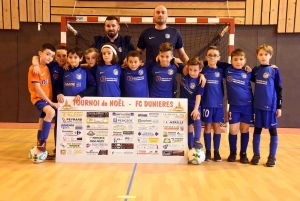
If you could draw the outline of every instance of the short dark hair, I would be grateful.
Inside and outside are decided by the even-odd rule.
[[[55,52],[56,50],[54,46],[48,43],[46,43],[42,45],[40,49],[41,53],[42,52],[47,49],[51,50],[51,51]]]
[[[195,56],[197,57],[193,57],[188,60],[187,64],[188,66],[191,65],[199,65],[199,70],[203,70],[202,69],[204,66],[203,60],[199,57]]]
[[[114,16],[110,15],[112,16],[107,16],[107,17],[105,21],[106,22],[108,20],[116,20],[119,24],[119,21],[117,17],[115,16]]]
[[[238,48],[239,49],[235,49],[231,54],[231,58],[233,58],[235,56],[244,56],[245,58],[246,55],[244,51],[242,49]]]
[[[135,50],[128,52],[126,58],[127,56],[127,61],[129,58],[130,57],[139,57],[137,58],[141,61],[142,60],[141,53]]]
[[[173,45],[172,44],[168,42],[163,42],[165,43],[160,44],[159,48],[159,52],[165,52],[169,51],[173,52]]]
[[[117,53],[116,56],[113,52],[113,58],[111,62],[111,64],[117,64],[119,60],[118,57]],[[102,51],[100,51],[99,56],[99,65],[105,65],[105,63],[103,59]],[[113,47],[115,49],[116,53],[118,52],[117,48],[114,44],[110,43],[105,43],[101,48],[101,50],[104,45],[109,45]]]
[[[77,54],[81,59],[83,57],[83,53],[82,49],[76,46],[76,47],[73,48],[67,51],[67,55],[72,54]]]
[[[206,55],[208,51],[211,50],[215,50],[219,52],[220,54],[220,51],[218,47],[216,46],[210,46],[209,48],[208,46],[208,50],[207,48]]]
[[[59,46],[55,49],[58,50],[64,50],[68,51],[67,47],[65,46]]]

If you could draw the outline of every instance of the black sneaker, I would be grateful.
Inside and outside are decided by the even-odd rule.
[[[200,141],[194,141],[194,148],[197,149],[202,149],[203,147],[203,146]]]
[[[268,167],[274,167],[276,164],[276,158],[270,155],[268,158],[266,165]]]
[[[211,151],[209,150],[207,150],[206,153],[205,161],[209,161],[207,162],[211,161]]]
[[[48,153],[46,160],[55,160],[56,154],[56,150],[54,149],[52,153],[53,154]]]
[[[260,158],[260,156],[258,155],[254,155],[250,162],[252,165],[258,165]]]
[[[235,162],[236,160],[236,152],[230,152],[230,154],[228,158],[227,159],[228,162]]]
[[[247,154],[245,153],[240,153],[240,162],[243,164],[248,164],[249,162],[248,157],[247,159]]]
[[[37,149],[43,152],[47,151],[46,150],[46,141],[42,140],[39,140],[37,144]]]
[[[219,162],[221,162],[222,161],[219,151],[214,151],[214,161]]]

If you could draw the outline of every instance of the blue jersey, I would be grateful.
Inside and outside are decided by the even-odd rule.
[[[98,96],[105,97],[120,97],[121,93],[120,88],[120,86],[121,66],[119,64],[116,64],[112,65],[104,65],[98,66],[96,72],[97,86]]]
[[[207,81],[206,84],[204,88],[204,95],[201,100],[201,106],[203,107],[222,108],[223,108],[223,98],[224,94],[223,87],[223,70],[220,68],[210,68],[209,66],[205,66],[202,70],[201,74],[202,73],[205,77]]]
[[[187,98],[188,100],[188,105],[189,107],[193,107],[195,106],[196,96],[198,95],[203,96],[204,90],[199,83],[200,78],[191,78],[190,75],[184,76],[186,75],[182,75],[180,85],[180,98]]]
[[[251,105],[252,103],[253,98],[252,89],[250,81],[251,77],[251,73],[247,73],[244,69],[235,69],[234,67],[230,66],[230,67],[226,69],[224,74],[226,81],[227,94],[228,98],[228,103],[231,105],[235,105],[239,106],[240,105]]]
[[[58,91],[66,96],[75,96],[80,95],[81,97],[88,96],[92,95],[96,87],[96,83],[89,69],[79,66],[75,68],[73,68],[69,67],[68,70],[63,70],[61,74],[61,79],[60,77],[62,87],[59,89],[63,91]]]
[[[177,67],[173,64],[171,64],[167,67],[161,67],[157,62],[154,66],[153,64],[151,71],[152,75],[152,80],[149,92],[150,96],[150,97],[163,98],[172,98],[173,94],[173,93],[172,87],[175,80],[176,82],[175,78],[177,71]]]
[[[179,31],[175,28],[168,26],[166,28],[162,30],[158,30],[153,27],[147,29],[143,31],[139,38],[138,42],[137,47],[143,50],[146,49],[146,61],[155,60],[159,52],[159,45],[165,42],[168,42],[172,44],[174,48],[173,55],[175,55],[174,53],[175,49],[179,49],[183,47],[183,42],[182,37]]]
[[[52,100],[53,102],[57,102],[57,94],[58,96],[57,90],[56,90],[59,84],[59,78],[60,74],[63,69],[63,68],[59,66],[57,62],[52,62],[47,65],[49,69],[51,77],[52,87],[53,96]]]
[[[257,109],[268,111],[276,111],[277,102],[277,98],[276,87],[281,87],[282,85],[281,77],[280,72],[278,68],[272,68],[271,66],[267,65],[262,65],[260,66],[254,67],[252,71],[252,77],[253,75],[252,81],[255,81],[254,103],[254,108]]]
[[[123,68],[122,71],[122,77],[123,93],[124,97],[149,97],[149,93],[147,75],[147,68],[145,67],[140,67],[135,70],[131,70],[130,68]]]

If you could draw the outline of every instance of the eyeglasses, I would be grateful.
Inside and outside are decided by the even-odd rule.
[[[212,58],[216,58],[220,56],[215,54],[214,55],[208,54],[207,57]]]

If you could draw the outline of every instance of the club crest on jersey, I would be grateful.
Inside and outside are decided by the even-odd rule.
[[[269,79],[270,74],[267,72],[266,71],[263,75],[263,77],[267,79],[268,77]]]
[[[53,74],[53,78],[54,80],[58,80],[59,78],[59,74]]]
[[[174,72],[173,69],[169,69],[168,72],[169,75],[173,75]]]
[[[241,76],[242,78],[246,78],[247,76],[247,74],[246,73],[242,73]]]
[[[118,75],[118,70],[116,69],[114,69],[113,73],[114,75]]]
[[[120,52],[122,52],[122,47],[119,47],[118,50]]]
[[[165,34],[165,38],[168,39],[170,38],[170,34]]]
[[[195,87],[195,83],[190,83],[190,87],[189,85],[190,89],[194,89]]]
[[[142,69],[141,68],[138,72],[139,75],[143,75],[143,73],[144,73]]]
[[[78,73],[77,75],[76,73],[76,79],[81,80],[82,76],[82,75]]]
[[[233,78],[230,76],[228,76],[227,79],[228,82],[232,82]]]
[[[220,73],[219,72],[215,72],[215,77],[220,77]]]

